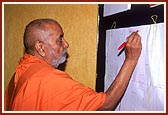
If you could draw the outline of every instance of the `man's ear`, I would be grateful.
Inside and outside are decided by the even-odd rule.
[[[40,41],[36,41],[35,44],[35,49],[38,54],[39,55],[43,57],[46,55],[45,52],[45,44],[44,43]]]

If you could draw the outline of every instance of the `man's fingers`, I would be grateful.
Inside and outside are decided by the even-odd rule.
[[[138,32],[133,32],[128,36],[126,41],[129,43],[133,41],[132,40],[134,39],[134,37],[137,33]]]
[[[126,43],[135,43],[139,41],[139,39],[141,39],[140,35],[139,37],[138,31],[134,32],[133,32],[129,35],[131,36],[128,36],[126,41],[128,42]]]

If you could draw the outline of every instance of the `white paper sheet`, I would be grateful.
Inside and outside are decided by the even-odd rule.
[[[134,71],[127,89],[121,101],[115,110],[120,111],[163,111],[165,106],[165,96],[166,78],[164,62],[165,57],[164,50],[164,23],[160,23],[158,24],[144,25],[140,26],[125,28],[115,29],[111,29],[106,31],[106,63],[105,70],[106,68],[105,75],[105,91],[108,88],[115,78],[119,71],[125,58],[125,52],[124,52],[119,56],[117,56],[119,52],[117,49],[125,40],[126,42],[126,37],[130,35],[130,33],[134,31],[139,30],[139,32],[138,32],[142,39],[142,51],[137,65]]]
[[[104,4],[104,14],[103,12],[104,16],[104,17],[110,15],[122,12],[128,10],[132,9],[131,8],[131,4],[116,4],[112,3],[114,4]]]

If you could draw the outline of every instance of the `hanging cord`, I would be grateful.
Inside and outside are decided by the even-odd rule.
[[[110,36],[108,46],[107,44],[107,49],[110,49],[110,45],[112,38],[112,29],[115,29],[116,27],[116,21],[114,21],[111,26],[110,31]],[[109,55],[108,51],[107,53],[107,57]]]
[[[110,41],[112,38],[111,39],[112,36],[112,29],[115,29],[116,27],[116,21],[114,21],[113,24],[112,23],[110,30],[111,28],[110,33]],[[110,42],[109,43],[110,45]],[[109,45],[108,46],[109,48]]]
[[[115,20],[111,26],[111,30],[112,29],[116,28],[116,22]]]
[[[116,21],[114,21],[111,26],[110,31],[109,41],[107,47],[107,51],[110,49],[110,45],[112,38],[112,29],[115,29],[116,27]],[[108,74],[105,75],[107,75],[106,78],[107,80],[109,78]],[[107,52],[107,57],[109,56],[109,52]],[[108,59],[107,62],[108,64]],[[106,58],[106,59],[107,59],[108,58]]]
[[[112,38],[112,29],[115,29],[116,27],[116,21],[114,21],[111,26],[110,31],[109,44],[108,42],[107,49],[109,50],[111,46],[110,45]],[[109,52],[107,52],[107,58],[109,56]],[[108,79],[108,76],[107,77]]]
[[[153,34],[152,38],[152,42],[151,47],[152,47],[151,51],[150,62],[150,70],[151,68],[150,73],[150,77],[148,91],[148,110],[150,110],[151,106],[150,99],[151,101],[151,94],[152,80],[152,75],[153,77],[152,73],[153,67],[152,69],[153,65],[152,67],[153,62],[152,59],[153,61],[154,48],[154,44],[156,37],[156,27],[158,16],[156,15],[152,15],[151,18],[154,24],[153,31],[153,32],[152,36]]]
[[[110,36],[109,40],[110,38],[108,45],[108,49],[109,49],[112,38],[111,39],[112,35],[112,29],[115,29],[116,27],[116,21],[114,21],[111,26],[110,31]],[[108,52],[107,53],[108,55]]]

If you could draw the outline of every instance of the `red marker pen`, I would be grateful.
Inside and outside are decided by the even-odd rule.
[[[122,49],[124,46],[125,48],[126,42],[123,42],[118,48],[118,50]]]

